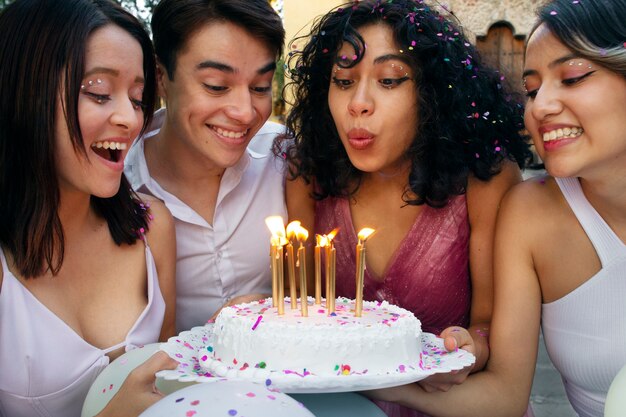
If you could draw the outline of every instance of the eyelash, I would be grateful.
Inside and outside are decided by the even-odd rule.
[[[400,85],[411,78],[407,76],[399,78],[386,78],[379,80],[379,84],[383,87],[387,89],[391,89]],[[332,77],[332,82],[341,89],[345,89],[351,86],[354,82],[353,80],[345,79],[340,79],[336,77]],[[390,82],[386,85],[385,82]]]
[[[101,104],[111,100],[111,97],[108,95],[104,95],[88,92],[83,93],[93,99],[96,103]],[[145,108],[145,104],[140,100],[129,98],[132,104],[134,109],[137,110],[141,109],[143,111]]]
[[[218,94],[226,92],[228,89],[228,87],[222,86],[217,86],[205,84],[203,82],[203,87],[211,93]],[[266,86],[268,87],[251,87],[252,92],[262,95],[264,95],[270,92],[271,92],[271,86]]]
[[[577,84],[585,79],[594,73],[595,73],[595,71],[591,71],[589,72],[582,75],[582,76],[570,78],[562,80],[562,84],[566,86],[572,86]],[[526,93],[526,97],[533,99],[536,97],[538,89],[534,89],[536,90],[527,91]]]

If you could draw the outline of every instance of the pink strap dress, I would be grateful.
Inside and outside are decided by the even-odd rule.
[[[423,331],[438,334],[447,327],[454,325],[467,327],[469,323],[469,313],[471,302],[471,288],[469,270],[469,223],[465,195],[452,197],[447,206],[438,209],[425,206],[391,258],[383,277],[373,277],[366,268],[364,282],[364,299],[370,301],[387,301],[413,312],[422,324]],[[337,252],[336,261],[336,295],[355,298],[355,251],[357,237],[352,221],[348,199],[330,197],[316,203],[315,233],[327,233],[338,226],[340,230],[334,241]],[[395,417],[417,417],[426,415],[392,403],[376,402],[388,415]]]

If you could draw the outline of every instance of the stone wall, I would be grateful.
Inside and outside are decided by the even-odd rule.
[[[475,37],[486,36],[489,29],[494,23],[505,22],[512,26],[513,33],[516,37],[523,38],[530,32],[535,20],[535,11],[543,0],[448,0],[447,5],[460,21],[470,40],[475,41]]]

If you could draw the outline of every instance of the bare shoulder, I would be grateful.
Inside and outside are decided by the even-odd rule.
[[[532,239],[532,236],[545,238],[550,228],[557,227],[561,224],[563,202],[562,196],[554,179],[548,176],[539,176],[527,180],[514,186],[507,192],[502,201],[499,222],[507,223],[521,234],[527,236]]]
[[[154,197],[141,194],[140,197],[143,201],[149,205],[149,211],[151,215],[151,220],[149,224],[149,230],[147,234],[151,247],[158,246],[160,241],[163,239],[174,239],[174,220],[170,212],[162,201],[159,200]]]

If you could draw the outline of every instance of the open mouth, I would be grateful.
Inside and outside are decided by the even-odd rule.
[[[102,142],[96,142],[91,145],[92,150],[99,156],[102,158],[112,162],[119,162],[122,157],[122,151],[127,148],[127,144],[120,142],[111,142],[106,141]]]

